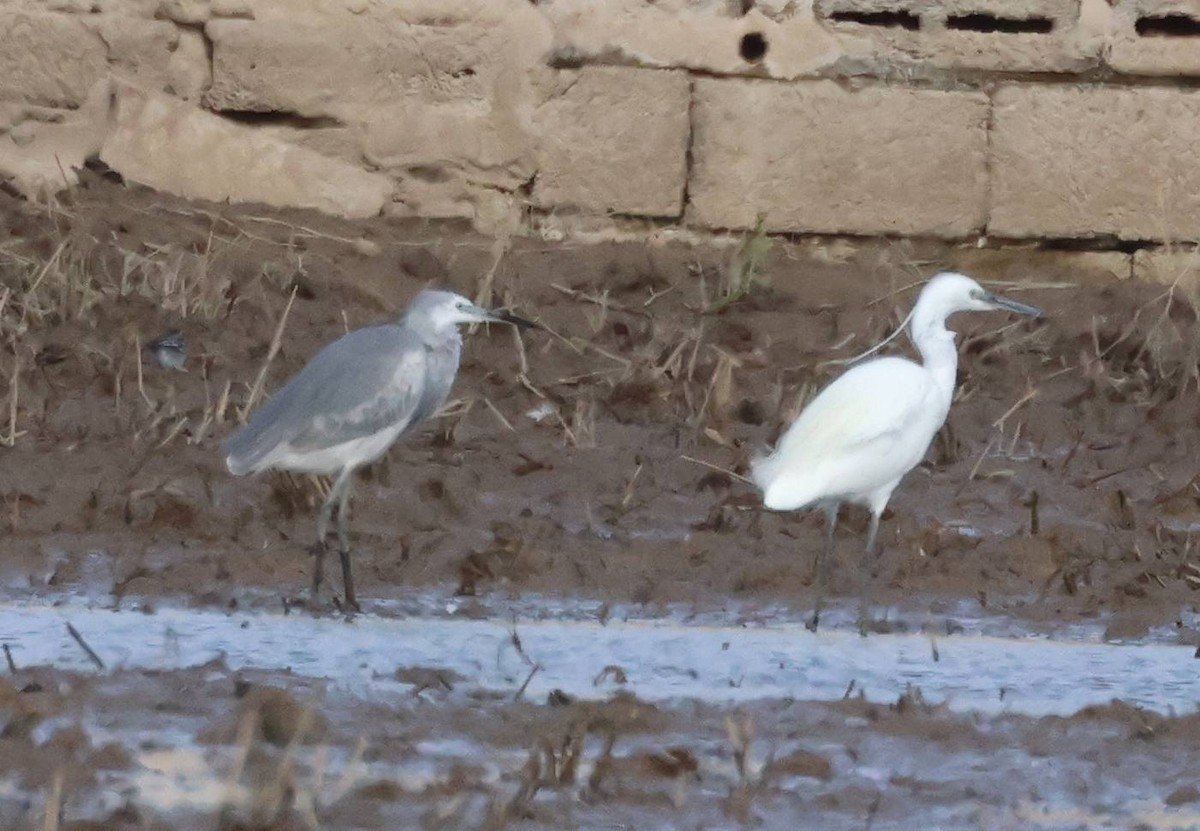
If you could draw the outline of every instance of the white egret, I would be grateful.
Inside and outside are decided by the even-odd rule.
[[[958,356],[954,333],[946,328],[946,318],[959,311],[1006,310],[1039,317],[1041,310],[988,292],[968,276],[946,271],[932,278],[922,290],[911,315],[910,335],[924,363],[896,357],[877,358],[853,367],[829,384],[809,403],[781,437],[775,451],[752,462],[752,480],[762,492],[765,508],[786,511],[819,506],[826,516],[826,542],[817,559],[818,590],[815,609],[808,628],[815,632],[819,624],[839,508],[843,502],[868,507],[871,517],[861,569],[859,629],[865,635],[868,624],[868,596],[879,520],[894,490],[905,475],[920,462],[947,417],[955,387]]]

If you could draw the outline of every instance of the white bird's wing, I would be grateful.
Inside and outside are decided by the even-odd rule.
[[[814,499],[835,494],[820,491],[848,487],[850,483],[871,478],[871,472],[862,468],[887,468],[887,460],[900,456],[923,455],[929,443],[923,427],[930,418],[931,381],[922,367],[902,358],[883,358],[854,367],[821,391],[782,435],[775,451],[754,463],[751,473],[755,482],[764,492],[784,478],[791,480],[787,489],[795,496],[786,501],[802,500],[811,491]],[[897,463],[897,478],[908,469]]]

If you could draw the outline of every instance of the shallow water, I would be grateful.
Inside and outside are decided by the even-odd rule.
[[[914,634],[861,636],[843,631],[810,633],[797,624],[760,627],[689,625],[669,620],[598,623],[576,620],[518,620],[515,625],[525,655],[513,645],[514,623],[494,619],[358,617],[351,622],[296,614],[235,614],[169,609],[154,614],[69,607],[0,606],[0,642],[9,644],[18,666],[41,664],[86,668],[90,660],[65,630],[70,621],[109,667],[174,668],[196,665],[222,656],[232,668],[288,669],[303,676],[331,679],[335,689],[355,695],[409,688],[391,678],[397,668],[420,666],[454,671],[479,688],[513,692],[528,679],[527,695],[537,698],[557,689],[576,696],[605,696],[618,686],[605,668],[618,666],[628,681],[620,686],[649,701],[693,699],[725,703],[770,698],[817,700],[841,698],[852,683],[874,700],[892,700],[910,685],[960,711],[1066,714],[1116,698],[1163,712],[1192,710],[1200,700],[1200,666],[1191,647],[959,635],[937,638]]]

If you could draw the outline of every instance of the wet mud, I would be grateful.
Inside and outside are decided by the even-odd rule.
[[[819,515],[764,513],[740,475],[812,393],[904,319],[919,281],[941,267],[976,262],[972,275],[1048,312],[1037,322],[993,314],[959,315],[960,383],[947,428],[895,494],[882,526],[873,600],[888,629],[952,631],[958,617],[989,617],[1055,636],[1089,625],[1107,639],[1193,644],[1200,574],[1191,539],[1200,519],[1197,318],[1186,289],[1078,274],[1044,251],[988,259],[933,243],[759,240],[699,246],[669,239],[594,242],[484,238],[452,225],[384,219],[351,223],[303,213],[184,203],[92,174],[63,203],[40,209],[0,194],[0,530],[0,592],[7,601],[76,601],[118,609],[290,610],[296,615],[336,615],[335,601],[304,610],[319,480],[278,476],[232,478],[218,450],[249,402],[269,392],[346,329],[394,317],[420,287],[436,283],[539,320],[547,331],[518,334],[502,326],[468,334],[460,379],[441,418],[404,439],[358,482],[353,509],[357,592],[368,616],[398,616],[426,601],[467,616],[504,617],[521,605],[574,604],[603,624],[617,608],[643,616],[727,614],[749,621],[802,618],[812,601],[811,561],[823,534]],[[1161,824],[1157,811],[1187,811],[1178,767],[1191,719],[1114,704],[1068,717],[966,716],[915,701],[653,703],[650,722],[578,715],[579,708],[632,707],[637,703],[494,699],[438,672],[388,702],[312,693],[316,680],[262,669],[260,681],[320,707],[304,752],[240,736],[236,670],[82,672],[20,666],[4,691],[5,741],[31,762],[0,798],[15,827],[28,827],[54,790],[80,801],[76,827],[161,827],[143,784],[128,804],[111,802],[157,746],[243,796],[183,806],[173,822],[211,823],[225,804],[227,828],[286,827],[359,827],[598,824],[733,823],[756,817],[775,828],[799,810],[823,812],[820,827],[912,827],[911,816],[933,826],[1002,827]],[[866,516],[844,511],[831,592],[851,608]],[[335,791],[363,735],[382,772],[409,759],[424,765],[425,780],[377,772]],[[164,366],[146,344],[176,328],[187,343],[182,370]],[[827,760],[828,777],[780,772],[798,752]],[[1073,760],[1088,755],[1122,791],[1093,786]],[[99,712],[133,733],[110,748],[96,726]],[[736,744],[752,731],[752,764],[739,764]],[[256,808],[261,782],[276,782],[266,814]],[[795,768],[827,770],[801,754]],[[903,337],[887,351],[912,354]]]
[[[1200,824],[1200,799],[1190,778],[1200,726],[1197,716],[1165,716],[1119,703],[1085,709],[1069,717],[973,716],[953,713],[912,691],[887,702],[870,702],[853,691],[834,701],[759,700],[732,709],[712,703],[658,704],[618,690],[585,700],[558,693],[532,698],[513,691],[481,691],[428,669],[398,666],[396,689],[367,700],[341,695],[323,682],[278,672],[235,671],[218,661],[174,671],[118,670],[103,675],[39,667],[0,680],[4,791],[0,796],[0,820],[6,828],[40,828],[50,813],[62,829],[150,829],[750,827],[767,828],[1185,828]]]

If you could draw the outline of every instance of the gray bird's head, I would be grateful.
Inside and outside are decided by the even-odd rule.
[[[495,322],[508,323],[523,328],[539,328],[537,324],[502,310],[489,310],[476,305],[464,296],[449,291],[428,289],[419,293],[409,306],[404,316],[404,324],[415,330],[432,334],[446,332],[461,324]]]

